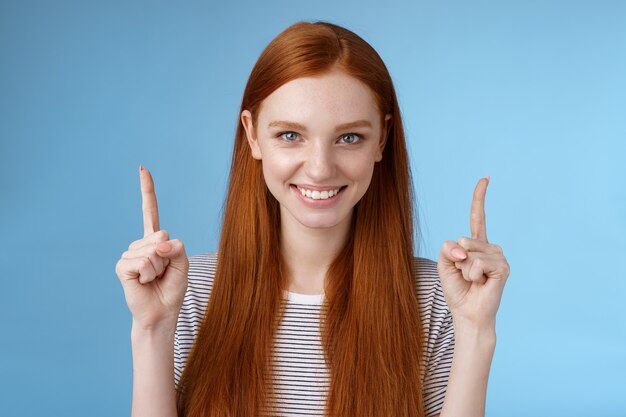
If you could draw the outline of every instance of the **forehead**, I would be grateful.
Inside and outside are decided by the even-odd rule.
[[[284,84],[267,97],[262,103],[259,119],[263,125],[277,118],[303,122],[326,120],[337,124],[358,119],[367,119],[375,121],[379,113],[374,95],[370,88],[359,80],[341,71],[333,71],[319,76],[298,78]]]

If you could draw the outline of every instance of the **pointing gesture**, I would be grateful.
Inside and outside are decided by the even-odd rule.
[[[182,242],[176,239],[170,240],[167,232],[160,229],[157,203],[153,180],[149,171],[140,165],[140,186],[142,198],[144,237],[131,243],[127,251],[123,253],[116,266],[116,272],[123,286],[128,306],[133,316],[133,323],[145,329],[154,329],[160,327],[172,328],[176,323],[187,287],[188,261]]]
[[[495,319],[506,280],[509,275],[509,265],[499,245],[488,243],[486,231],[485,200],[486,191],[489,181],[489,177],[479,180],[473,195],[470,212],[470,226],[471,238],[461,237],[456,241],[447,241],[442,245],[438,265],[438,269],[444,296],[454,318],[464,318],[463,323],[470,323],[477,327],[495,327]]]
[[[144,237],[148,236],[155,232],[159,231],[159,220],[157,203],[153,180],[149,171],[140,166],[140,183],[142,198],[142,205],[144,229]]]
[[[487,242],[486,229],[485,212],[484,207],[486,191],[489,180],[489,176],[486,181],[480,181],[474,191],[470,215],[470,227],[472,238]]]

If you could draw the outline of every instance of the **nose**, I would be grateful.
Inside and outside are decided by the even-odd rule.
[[[317,141],[306,149],[305,164],[305,172],[309,178],[317,184],[323,185],[325,180],[332,178],[335,174],[335,166],[334,155],[331,148],[328,144],[320,143],[322,141]]]

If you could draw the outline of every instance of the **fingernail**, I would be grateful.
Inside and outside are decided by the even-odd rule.
[[[451,251],[454,256],[459,259],[464,259],[466,258],[466,254],[460,249],[459,248],[455,248]]]
[[[156,249],[160,252],[166,253],[170,251],[171,249],[171,245],[168,243],[166,242],[162,242],[157,245]]]

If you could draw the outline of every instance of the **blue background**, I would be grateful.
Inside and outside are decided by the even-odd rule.
[[[423,240],[421,255],[436,260],[443,241],[469,235],[469,207],[474,186],[481,176],[491,175],[486,204],[488,239],[501,245],[512,269],[496,322],[498,339],[488,387],[486,416],[626,416],[626,316],[623,301],[626,287],[626,1],[384,1],[249,2],[79,1],[1,1],[0,8],[0,226],[2,231],[0,273],[0,415],[129,416],[132,390],[131,317],[113,266],[128,244],[142,235],[138,166],[142,162],[154,173],[162,227],[185,242],[189,255],[216,249],[232,145],[244,84],[260,52],[274,36],[295,21],[324,19],[344,25],[369,41],[384,59],[395,81],[409,141]]]

